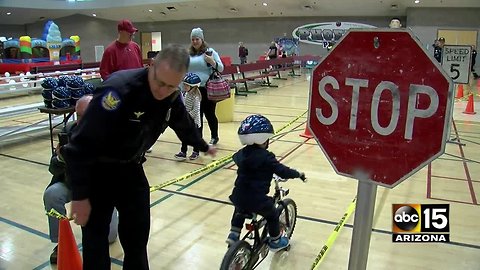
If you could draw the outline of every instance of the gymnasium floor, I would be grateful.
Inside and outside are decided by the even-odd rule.
[[[392,190],[378,186],[367,270],[388,269],[449,269],[478,270],[480,266],[480,209],[478,203],[480,196],[480,119],[478,115],[464,115],[465,101],[455,102],[455,122],[451,136],[464,145],[448,142],[445,154]],[[356,194],[357,181],[336,175],[316,142],[299,136],[305,129],[306,115],[294,123],[290,122],[307,110],[309,88],[308,75],[283,81],[275,80],[280,88],[262,88],[247,97],[235,97],[234,122],[220,124],[219,158],[231,154],[240,147],[236,132],[239,122],[247,115],[259,113],[269,117],[277,130],[290,123],[272,142],[270,148],[284,164],[305,172],[310,182],[292,180],[282,185],[290,189],[290,197],[297,202],[299,216],[291,242],[293,246],[289,252],[271,253],[257,269],[309,269]],[[225,166],[190,178],[151,194],[151,228],[148,248],[151,269],[218,269],[226,249],[225,241],[233,208],[228,200],[236,174],[233,162]],[[48,259],[54,245],[49,241],[47,219],[43,208],[42,195],[51,178],[47,168],[50,157],[50,144],[48,134],[25,139],[0,148],[0,269],[57,269],[49,264]],[[450,244],[429,243],[401,244],[392,242],[392,203],[450,203]],[[190,172],[212,162],[211,158],[203,156],[195,161],[177,162],[172,156],[179,151],[180,144],[174,133],[169,130],[157,141],[144,166],[151,185],[156,185]],[[347,269],[353,221],[352,215],[317,269]],[[47,116],[36,113],[28,116],[0,120],[2,126],[36,121]],[[112,269],[121,269],[123,254],[118,241],[111,245]],[[0,108],[17,102],[25,104],[42,101],[39,95],[0,101]],[[78,245],[82,235],[79,228],[72,223]]]

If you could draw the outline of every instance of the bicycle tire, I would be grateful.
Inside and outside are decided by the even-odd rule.
[[[280,214],[280,217],[279,217],[281,229],[282,230],[286,232],[286,236],[290,239],[292,235],[295,228],[297,217],[297,206],[295,202],[291,199],[287,198],[282,200],[284,207],[284,208]],[[286,223],[285,213],[286,213],[285,209],[288,209],[290,226],[287,226]]]
[[[225,270],[238,269],[247,270],[251,269],[250,266],[250,261],[252,257],[253,252],[251,247],[246,241],[242,240],[238,241],[229,247],[221,263],[220,270]],[[246,252],[241,255],[244,260],[242,265],[236,267],[234,264],[238,256],[241,251]]]

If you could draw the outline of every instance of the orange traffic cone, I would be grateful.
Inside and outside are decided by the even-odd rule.
[[[460,99],[464,97],[463,84],[459,84],[457,88],[457,93],[455,98],[458,99]]]
[[[82,262],[80,254],[70,225],[70,221],[67,219],[59,219],[59,238],[58,249],[57,270],[82,270]]]
[[[309,127],[305,127],[305,131],[299,135],[299,136],[310,139],[313,138],[312,134],[311,134],[309,129],[307,128]]]
[[[474,110],[474,103],[473,94],[470,94],[468,98],[467,106],[466,107],[464,112],[462,113],[467,114],[476,114],[476,112]]]

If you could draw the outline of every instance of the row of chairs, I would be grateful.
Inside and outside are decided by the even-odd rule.
[[[249,90],[248,86],[248,82],[252,82],[258,79],[262,79],[262,83],[261,86],[272,87],[279,87],[271,83],[270,78],[271,77],[278,79],[286,79],[281,77],[281,71],[285,71],[289,70],[289,76],[301,76],[294,71],[302,66],[302,61],[306,62],[308,58],[313,61],[319,59],[319,57],[311,56],[305,56],[301,58],[294,56],[295,57],[290,57],[265,60],[261,60],[254,63],[249,63],[238,65],[225,66],[223,71],[221,72],[224,77],[235,89],[235,94],[238,95],[245,96],[249,93],[257,93],[253,90]],[[243,91],[238,86],[238,84],[243,84]]]

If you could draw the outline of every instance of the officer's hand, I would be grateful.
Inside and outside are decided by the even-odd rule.
[[[217,150],[213,145],[209,145],[209,147],[206,153],[206,154],[211,156],[214,157],[216,156]]]
[[[83,200],[77,201],[72,201],[71,206],[71,212],[72,218],[77,225],[84,226],[87,224],[91,210],[91,206],[88,198]]]

